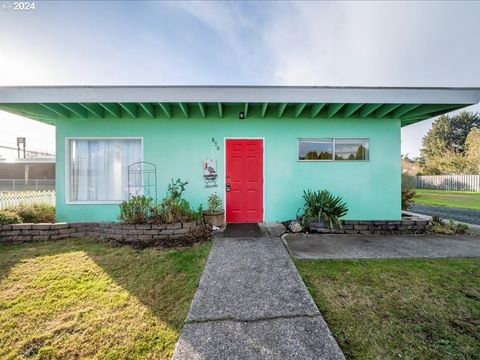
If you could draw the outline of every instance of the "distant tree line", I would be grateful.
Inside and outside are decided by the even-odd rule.
[[[443,115],[438,117],[432,125],[432,127],[422,141],[421,157],[418,159],[411,159],[406,156],[402,156],[402,167],[403,171],[413,175],[423,174],[428,175],[453,174],[480,174],[480,114],[465,111],[454,115]]]
[[[316,153],[318,152],[313,150],[307,152],[304,158],[306,160],[331,160],[332,158],[332,154],[331,152],[323,151],[319,153]]]
[[[337,152],[335,155],[335,160],[365,160],[367,151],[363,145],[359,145],[357,149],[356,154],[350,154],[346,157],[341,156]],[[302,160],[332,160],[332,152],[326,151],[322,151],[317,154],[317,151],[311,150],[306,153]]]

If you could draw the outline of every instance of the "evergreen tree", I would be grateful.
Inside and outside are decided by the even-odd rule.
[[[366,148],[362,145],[360,145],[357,150],[355,157],[356,160],[365,160],[366,158]]]
[[[323,160],[331,160],[332,158],[332,154],[328,152],[324,151],[320,152],[320,153],[318,157],[318,159]]]
[[[471,174],[480,174],[480,129],[473,128],[467,137],[465,144],[465,155],[468,161],[468,169]]]
[[[463,153],[465,150],[465,142],[468,135],[472,128],[480,128],[480,116],[478,113],[464,112],[451,116],[447,115],[439,116],[434,122],[431,129],[423,139],[422,157],[427,158],[431,158],[437,156],[441,156],[446,151],[450,151],[456,153]]]
[[[317,152],[312,150],[312,151],[307,152],[306,156],[305,154],[305,159],[308,160],[314,160],[318,159],[318,155]]]

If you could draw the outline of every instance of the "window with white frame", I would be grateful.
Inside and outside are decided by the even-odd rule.
[[[369,161],[369,139],[363,138],[314,138],[312,139],[298,139],[298,160],[301,161]]]
[[[103,139],[68,139],[67,179],[68,183],[68,201],[73,202],[116,202],[128,199],[128,180],[127,167],[136,162],[143,161],[142,146],[142,140],[135,138],[120,139],[116,138],[105,138]]]

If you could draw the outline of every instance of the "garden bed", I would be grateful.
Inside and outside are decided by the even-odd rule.
[[[342,234],[423,234],[428,232],[431,222],[427,220],[414,217],[409,217],[407,216],[402,218],[402,220],[340,220],[341,227],[335,226],[331,228],[327,226],[323,223],[311,222],[308,232],[317,233]],[[291,221],[285,224],[288,229],[292,230]],[[299,231],[291,231],[295,233]]]
[[[209,230],[202,221],[191,221],[187,222],[180,222],[169,224],[138,224],[138,225],[107,222],[58,223],[50,224],[20,224],[2,225],[0,228],[0,242],[27,242],[89,237],[121,244],[127,244],[137,248],[152,247],[150,246],[167,247],[188,246],[205,240],[209,238],[210,234]]]

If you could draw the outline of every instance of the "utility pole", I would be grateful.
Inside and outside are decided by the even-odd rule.
[[[17,144],[18,158],[22,157],[20,155],[20,154],[21,148],[20,150],[20,145],[22,145],[23,149],[23,158],[26,158],[26,138],[24,137],[17,137]]]

